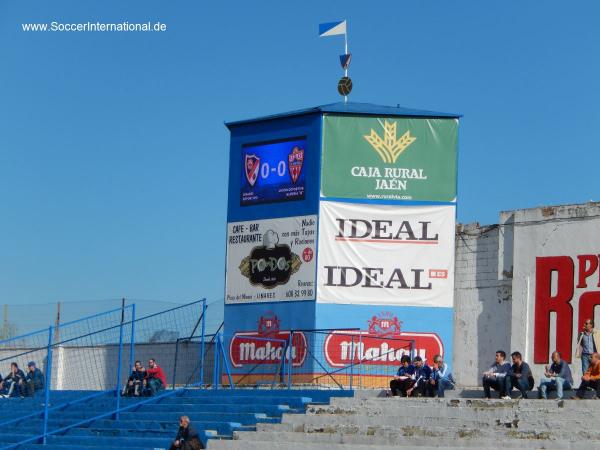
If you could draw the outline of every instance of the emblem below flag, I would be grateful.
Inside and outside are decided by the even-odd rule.
[[[341,66],[343,70],[347,70],[349,66],[351,60],[351,56],[353,56],[349,53],[345,54],[339,56],[340,60]]]

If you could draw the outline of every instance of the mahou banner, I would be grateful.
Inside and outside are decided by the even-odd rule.
[[[455,206],[407,206],[369,205],[322,201],[320,205],[319,231],[318,286],[317,302],[334,303],[409,306],[453,307]]]

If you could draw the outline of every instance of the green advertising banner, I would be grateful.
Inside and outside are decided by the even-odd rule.
[[[349,116],[325,115],[323,121],[323,155],[321,179],[321,194],[326,197],[365,199],[431,201],[456,201],[456,191],[458,121],[456,119]]]

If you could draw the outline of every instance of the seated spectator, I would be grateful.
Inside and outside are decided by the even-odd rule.
[[[506,353],[500,349],[495,355],[495,362],[487,371],[483,373],[483,377],[482,382],[484,390],[484,395],[486,399],[491,399],[491,389],[498,391],[501,399],[511,399],[507,394],[506,387],[506,380],[505,378],[511,367],[510,363],[506,361]]]
[[[522,398],[526,399],[528,398],[527,391],[532,390],[535,383],[531,370],[528,364],[522,360],[522,356],[520,352],[516,351],[511,354],[513,364],[505,378],[506,382],[506,391],[509,398],[513,388],[517,388],[520,392]]]
[[[443,398],[445,395],[445,390],[454,390],[455,382],[452,374],[449,370],[441,355],[435,355],[433,359],[434,363],[432,367],[433,371],[431,381],[433,388],[439,397]]]
[[[0,391],[3,395],[8,397],[23,396],[21,387],[25,378],[23,371],[19,368],[17,363],[13,362],[11,365],[11,370],[9,373],[0,384]]]
[[[538,397],[540,398],[547,399],[547,391],[556,390],[558,399],[563,399],[563,390],[568,389],[572,389],[573,384],[573,380],[570,368],[566,362],[561,360],[561,354],[557,351],[552,352],[552,359],[553,363],[550,367],[546,366],[544,376],[540,379],[540,383],[538,389]]]
[[[182,416],[180,419],[178,432],[174,441],[169,450],[181,449],[179,450],[196,450],[204,448],[201,441],[198,433],[195,428],[191,424],[188,416]]]
[[[390,382],[390,388],[393,396],[397,396],[399,393],[402,397],[406,397],[408,390],[412,388],[414,384],[414,378],[415,368],[411,363],[410,355],[403,355],[400,362],[400,366],[395,377]]]
[[[574,399],[584,399],[585,391],[589,388],[595,389],[596,393],[596,399],[600,398],[600,354],[597,352],[593,352],[591,356],[590,364],[586,372],[582,377],[582,381],[575,395]]]
[[[40,392],[44,390],[45,382],[45,378],[40,369],[37,368],[34,361],[30,361],[28,364],[28,370],[25,376],[24,383],[24,394],[30,397],[34,396],[36,392]]]
[[[146,387],[146,391],[147,395],[153,396],[159,391],[166,388],[166,377],[161,367],[160,368],[154,359],[150,359],[148,363],[149,368],[146,371],[146,378],[144,379],[144,383]]]
[[[139,361],[135,361],[134,370],[132,371],[124,388],[123,393],[124,396],[141,396],[143,392],[143,386],[147,373],[145,369],[142,365],[141,361],[137,360]]]
[[[431,378],[432,370],[428,365],[424,364],[422,359],[420,356],[416,356],[413,361],[415,369],[414,370],[414,384],[411,388],[407,390],[407,396],[424,396],[433,397],[434,393],[433,390],[433,386],[431,383]]]

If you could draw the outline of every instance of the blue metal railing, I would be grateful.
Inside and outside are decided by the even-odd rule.
[[[43,409],[24,416],[1,423],[0,427],[22,422],[32,418],[43,416],[43,422],[42,433],[28,438],[16,443],[1,447],[1,449],[11,449],[27,443],[37,442],[45,445],[47,436],[53,435],[103,418],[112,417],[118,420],[120,413],[147,403],[181,392],[183,388],[176,389],[150,398],[125,407],[121,406],[121,384],[123,360],[124,328],[131,325],[129,368],[133,367],[135,346],[135,324],[153,317],[197,304],[201,305],[201,356],[200,381],[189,386],[203,385],[204,359],[205,321],[207,307],[205,299],[172,308],[168,310],[139,318],[135,318],[135,304],[124,305],[120,308],[97,314],[60,325],[61,328],[121,311],[120,323],[115,325],[81,335],[71,337],[60,342],[53,342],[55,327],[50,326],[48,329],[36,331],[2,341],[0,341],[0,345],[26,339],[37,334],[48,333],[47,347],[38,346],[35,351],[46,350],[46,374]],[[115,388],[101,391],[77,399],[50,405],[50,393],[52,389],[52,367],[53,347],[115,329],[119,328],[117,371]],[[49,430],[48,425],[50,413],[67,407],[71,405],[84,402],[105,395],[115,396],[115,407],[104,413],[55,430]],[[131,320],[125,320],[125,311],[131,307]],[[225,353],[221,341],[219,341],[220,352]],[[30,353],[34,350],[29,349],[24,354]],[[15,355],[11,355],[8,359],[15,358]]]

